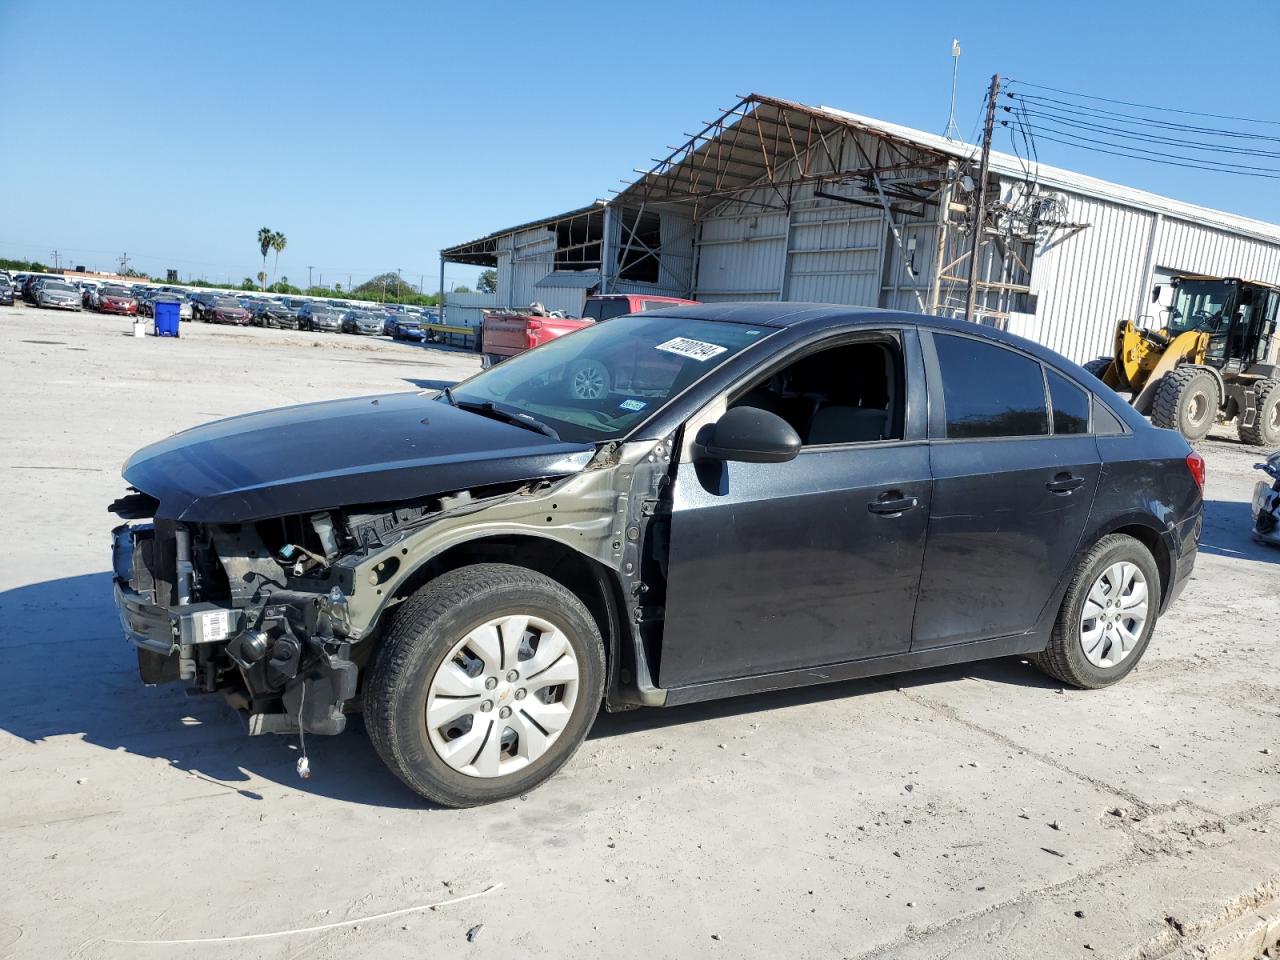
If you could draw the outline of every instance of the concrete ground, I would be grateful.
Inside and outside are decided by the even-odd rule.
[[[110,601],[108,503],[123,490],[118,468],[131,450],[183,427],[254,409],[332,397],[435,387],[477,370],[473,354],[350,337],[184,324],[181,340],[131,339],[124,319],[0,307],[0,497],[5,533],[0,563],[0,957],[588,957],[1159,957],[1185,950],[1200,932],[1247,916],[1280,891],[1280,554],[1250,541],[1248,503],[1260,454],[1223,433],[1200,445],[1208,461],[1207,519],[1197,574],[1132,677],[1106,692],[1065,691],[1019,660],[1003,660],[667,710],[601,717],[585,747],[556,779],[519,800],[461,812],[427,806],[382,768],[361,731],[308,741],[313,777],[298,780],[294,739],[249,736],[221,701],[141,685]],[[122,944],[231,937],[334,924],[472,896],[459,902],[309,933],[216,943]]]

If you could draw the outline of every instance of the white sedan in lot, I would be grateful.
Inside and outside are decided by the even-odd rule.
[[[68,283],[55,280],[50,280],[41,284],[36,294],[36,305],[45,308],[68,309],[78,311],[82,309],[81,292]]]

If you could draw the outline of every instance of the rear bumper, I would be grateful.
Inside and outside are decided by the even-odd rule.
[[[1171,532],[1170,554],[1173,559],[1173,566],[1170,587],[1161,605],[1163,614],[1178,597],[1191,577],[1198,554],[1198,547],[1203,521],[1203,512],[1198,510],[1195,515],[1174,526]]]

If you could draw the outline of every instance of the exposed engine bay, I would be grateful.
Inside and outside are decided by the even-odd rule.
[[[359,709],[361,673],[385,615],[432,572],[430,559],[452,545],[483,536],[537,535],[540,539],[558,540],[639,582],[641,537],[622,533],[641,521],[642,500],[631,496],[633,481],[656,491],[667,468],[651,443],[642,443],[625,453],[614,444],[565,465],[575,472],[561,479],[499,484],[400,502],[365,504],[240,523],[188,523],[155,517],[158,500],[136,489],[111,505],[112,512],[129,521],[112,531],[116,599],[127,638],[138,648],[140,674],[145,683],[184,682],[197,691],[220,695],[248,717],[249,732],[337,734],[345,729],[347,715]]]

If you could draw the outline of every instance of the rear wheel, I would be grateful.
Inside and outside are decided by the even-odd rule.
[[[1116,533],[1100,540],[1080,561],[1065,596],[1047,650],[1032,657],[1034,664],[1054,678],[1082,689],[1100,688],[1117,682],[1134,668],[1150,641],[1160,604],[1161,588],[1157,567],[1149,550],[1137,539]]]
[[[1175,369],[1161,378],[1154,395],[1151,417],[1154,426],[1177,430],[1190,441],[1200,440],[1208,434],[1216,419],[1221,400],[1214,376],[1202,368],[1184,366]]]
[[[1237,428],[1239,437],[1244,442],[1255,446],[1274,447],[1280,444],[1280,380],[1265,379],[1257,382],[1254,386],[1256,402],[1256,415],[1252,426],[1245,428],[1242,413]]]
[[[528,791],[553,775],[572,755],[584,739],[598,711],[604,687],[604,649],[594,620],[578,598],[562,585],[535,571],[503,564],[479,564],[452,571],[427,584],[402,605],[370,669],[365,692],[366,728],[379,757],[413,790],[440,804],[463,807],[506,799]]]

